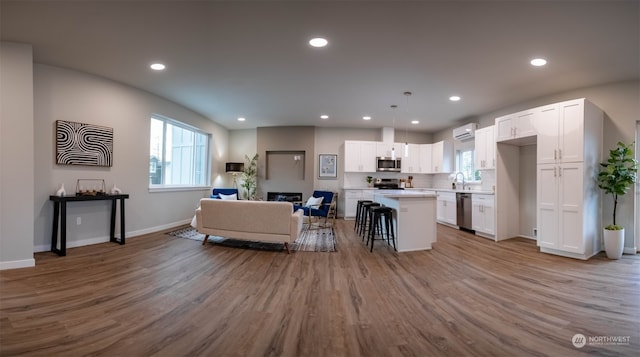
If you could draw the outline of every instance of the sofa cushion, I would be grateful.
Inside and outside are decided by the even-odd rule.
[[[322,204],[323,198],[324,197],[310,197],[307,201],[305,205],[305,207],[314,207],[316,208]]]
[[[217,194],[219,195],[220,199],[225,200],[237,200],[237,194],[233,193],[235,194],[228,195],[221,193]]]

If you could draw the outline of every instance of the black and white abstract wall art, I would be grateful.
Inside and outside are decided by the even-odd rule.
[[[111,167],[113,158],[113,129],[106,127],[89,124],[58,120],[56,122],[56,164],[68,165],[104,166]]]

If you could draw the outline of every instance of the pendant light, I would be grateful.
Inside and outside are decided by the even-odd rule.
[[[407,157],[409,156],[408,135],[408,125],[407,123],[405,134],[404,156]],[[406,99],[407,116],[407,120],[409,120],[409,108],[408,101],[409,103],[409,98],[412,94],[412,92],[408,91],[407,91],[403,93],[405,95]]]
[[[395,146],[395,139],[393,144],[392,142],[391,158],[394,160],[396,159]],[[397,105],[391,105],[392,112],[394,113],[393,116],[393,128],[395,132],[395,110],[397,107]]]

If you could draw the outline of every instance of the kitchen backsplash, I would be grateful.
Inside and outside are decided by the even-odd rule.
[[[374,173],[344,173],[344,188],[360,188],[367,187],[366,177],[371,176],[377,178],[408,179],[409,174],[393,173],[378,172]],[[413,174],[413,187],[420,188],[451,188],[452,179],[449,174]],[[482,171],[482,183],[475,183],[468,185],[471,189],[491,191],[495,185],[495,170]]]

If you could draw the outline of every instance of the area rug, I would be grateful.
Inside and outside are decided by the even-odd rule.
[[[306,229],[305,227],[299,238],[293,243],[289,245],[290,250],[295,251],[332,252],[336,252],[336,245],[335,232],[331,227]],[[223,237],[209,236],[208,243],[238,248],[274,251],[280,251],[284,250],[284,243],[256,242]],[[199,233],[194,227],[188,226],[166,233],[172,236],[201,241],[204,239],[204,235]]]

